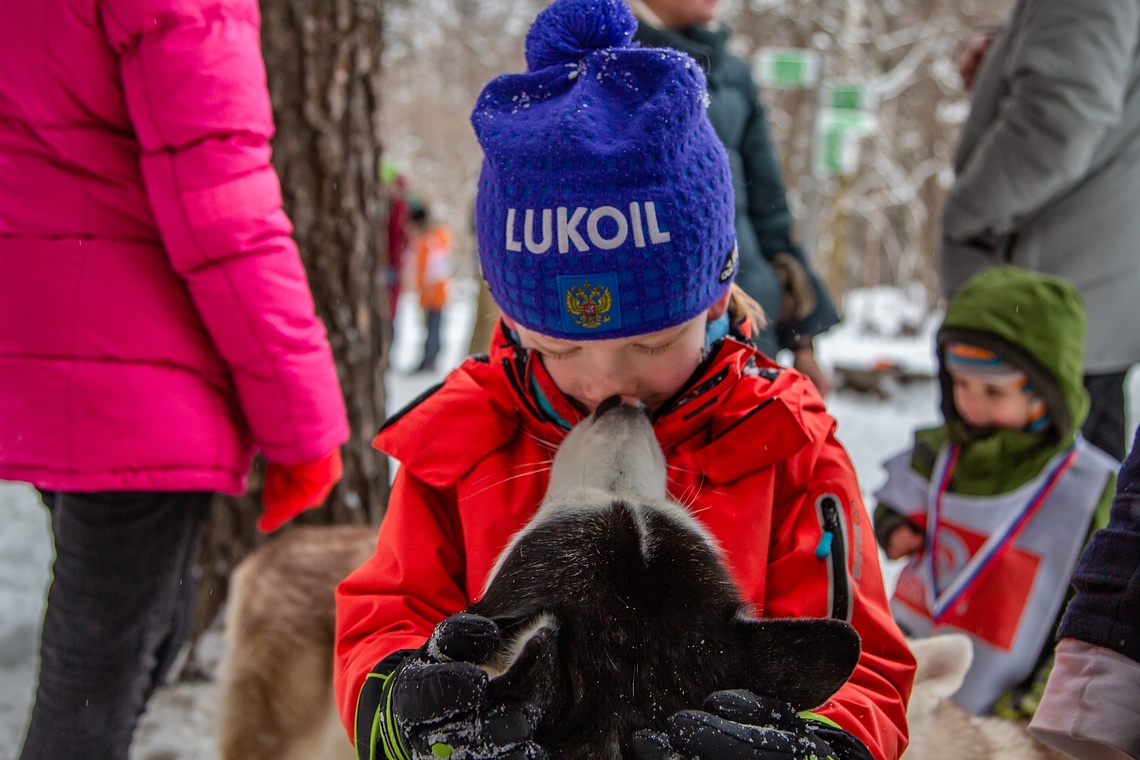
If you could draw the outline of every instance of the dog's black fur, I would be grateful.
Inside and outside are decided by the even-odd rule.
[[[645,411],[630,406],[605,405],[568,435],[553,464],[550,490],[536,517],[503,552],[483,597],[469,610],[498,622],[506,645],[489,668],[492,695],[533,700],[544,711],[536,739],[554,759],[621,758],[634,730],[663,727],[666,718],[679,709],[699,708],[705,697],[719,689],[740,688],[785,700],[801,710],[819,706],[850,677],[860,653],[858,634],[846,623],[833,620],[757,620],[749,616],[721,562],[716,546],[696,521],[665,495],[665,463]]]

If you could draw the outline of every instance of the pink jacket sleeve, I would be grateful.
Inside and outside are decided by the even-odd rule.
[[[257,444],[270,461],[287,464],[317,459],[348,439],[345,408],[324,327],[316,316],[311,292],[282,204],[279,180],[269,161],[273,122],[259,37],[260,20],[256,0],[102,0],[102,18],[108,38],[118,54],[125,100],[141,147],[140,161],[148,198],[172,266],[183,279],[206,328],[233,377],[239,401]]]

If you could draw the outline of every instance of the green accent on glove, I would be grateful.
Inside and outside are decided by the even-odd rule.
[[[380,724],[380,713],[378,709],[373,717],[371,728],[369,748],[369,760],[378,760],[376,756],[377,741],[379,733],[381,729]]]
[[[431,746],[431,751],[434,757],[446,758],[452,756],[452,751],[451,747],[443,743],[436,743]]]
[[[842,727],[830,719],[826,717],[810,711],[802,711],[797,714],[806,721],[812,721],[820,723],[836,729],[843,730]]]
[[[380,728],[379,709],[374,714],[371,721],[368,749],[369,754],[367,758],[359,758],[359,760],[377,760],[376,751],[378,735]],[[365,680],[365,686],[360,690],[363,694],[369,680],[374,679],[380,679],[382,688],[388,677],[375,673],[369,673]],[[354,717],[353,725],[359,727],[360,709],[360,701],[358,700]],[[357,748],[358,744],[357,737],[353,736],[353,746]]]
[[[405,746],[397,728],[395,715],[392,708],[392,695],[393,689],[386,687],[385,700],[380,709],[384,711],[385,717],[383,731],[380,736],[387,760],[412,760],[411,754]],[[387,687],[392,674],[383,677]],[[376,721],[380,723],[380,713],[378,709]],[[374,738],[372,746],[376,746]]]

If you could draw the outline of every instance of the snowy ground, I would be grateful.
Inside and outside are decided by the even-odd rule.
[[[46,515],[34,491],[26,486],[0,483],[0,760],[15,760],[28,713],[35,677],[36,642],[52,555]],[[935,320],[923,320],[921,307],[896,290],[878,289],[855,294],[846,304],[846,323],[819,340],[819,353],[825,368],[841,362],[871,363],[882,358],[916,373],[932,369],[933,360],[931,336]],[[828,399],[829,409],[839,422],[838,436],[849,451],[867,497],[884,479],[879,462],[907,445],[913,427],[937,421],[936,395],[933,382],[889,383],[882,399],[846,390],[835,391]],[[217,760],[212,731],[215,691],[212,683],[192,683],[165,688],[156,695],[137,732],[132,760]],[[421,317],[413,298],[402,299],[398,317],[393,371],[389,373],[389,402],[397,409],[443,375],[407,375],[419,361],[423,335]],[[473,310],[473,288],[470,283],[458,283],[456,297],[444,316],[444,340],[440,368],[457,365],[466,351]],[[209,671],[216,664],[222,644],[215,633],[201,648],[202,665]],[[1130,399],[1140,399],[1140,375],[1134,374],[1129,383]],[[899,327],[905,322],[920,328],[910,337],[899,337]]]

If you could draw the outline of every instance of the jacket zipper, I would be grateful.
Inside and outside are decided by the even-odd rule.
[[[827,562],[828,572],[829,602],[828,617],[850,622],[852,614],[852,600],[850,592],[846,555],[847,539],[844,521],[837,496],[827,492],[816,500],[816,509],[823,534],[815,552],[817,557]]]

